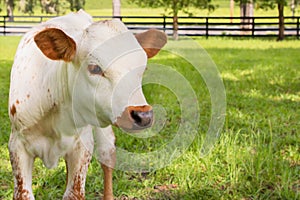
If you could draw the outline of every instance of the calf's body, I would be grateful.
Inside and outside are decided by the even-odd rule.
[[[83,11],[56,18],[34,28],[23,37],[18,47],[11,73],[11,80],[9,100],[9,114],[12,126],[9,144],[9,149],[15,184],[14,189],[14,199],[34,199],[32,188],[32,170],[35,157],[40,157],[46,167],[51,168],[56,166],[60,157],[65,158],[67,169],[67,186],[63,199],[84,199],[86,174],[92,157],[94,142],[98,143],[98,153],[104,174],[104,199],[113,199],[112,188],[112,170],[115,164],[115,139],[111,125],[115,125],[128,131],[135,131],[151,126],[153,119],[151,106],[148,105],[143,95],[141,87],[142,74],[146,66],[147,58],[154,56],[166,42],[166,35],[154,29],[135,36],[129,32],[122,22],[116,20],[93,22],[91,17]]]

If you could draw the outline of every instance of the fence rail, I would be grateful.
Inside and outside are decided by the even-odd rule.
[[[199,36],[248,36],[252,37],[271,36],[276,36],[279,30],[278,25],[278,17],[178,17],[178,35]],[[113,18],[118,18],[124,22],[130,30],[137,32],[151,28],[156,28],[164,31],[168,34],[172,34],[173,27],[172,26],[172,17],[166,16],[121,16]],[[52,16],[14,16],[12,21],[8,16],[0,16],[0,35],[18,35],[23,34],[32,27],[54,17]],[[285,36],[294,36],[299,39],[300,35],[299,31],[300,25],[300,16],[295,17],[285,17]],[[111,19],[111,16],[93,16],[94,20],[98,20]]]

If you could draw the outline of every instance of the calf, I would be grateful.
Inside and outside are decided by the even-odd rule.
[[[153,121],[153,115],[151,106],[147,104],[141,88],[142,75],[146,67],[147,59],[156,55],[166,42],[166,34],[156,30],[150,30],[134,36],[120,20],[113,20],[93,22],[91,16],[81,10],[77,13],[72,13],[68,15],[52,19],[34,28],[23,37],[17,50],[11,73],[11,81],[9,99],[9,114],[11,122],[11,133],[9,143],[9,150],[14,178],[14,199],[34,199],[32,188],[32,170],[35,157],[39,157],[48,169],[57,166],[60,157],[65,158],[67,170],[67,187],[62,199],[84,199],[86,174],[91,160],[95,140],[99,145],[97,152],[100,156],[101,165],[104,172],[104,200],[113,199],[112,184],[112,173],[115,162],[115,138],[111,125],[117,126],[127,131],[134,131],[143,129],[151,126]]]

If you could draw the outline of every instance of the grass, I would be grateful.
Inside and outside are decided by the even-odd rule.
[[[199,157],[203,134],[206,130],[210,117],[210,99],[209,94],[203,81],[196,78],[192,69],[189,65],[180,59],[163,52],[151,62],[159,62],[163,64],[172,66],[189,80],[200,102],[199,105],[201,113],[200,121],[201,125],[196,138],[184,154],[166,167],[150,173],[138,173],[115,171],[114,176],[114,194],[119,199],[125,198],[150,199],[249,199],[300,199],[300,149],[299,145],[300,137],[300,115],[299,111],[300,99],[300,42],[294,40],[279,42],[267,40],[252,39],[248,40],[224,38],[194,39],[208,52],[220,71],[226,89],[227,103],[226,121],[220,137],[212,152],[204,157]],[[0,37],[0,139],[0,155],[1,159],[0,172],[0,199],[12,199],[13,181],[7,148],[10,129],[7,113],[7,102],[9,82],[9,74],[19,37]],[[174,135],[180,115],[176,98],[170,90],[161,86],[151,85],[146,85],[144,89],[149,102],[153,104],[161,104],[165,109],[168,118],[168,122],[160,134],[149,139],[135,138],[117,131],[117,145],[130,151],[143,152],[155,150],[167,144]],[[65,168],[62,160],[56,169],[51,170],[45,169],[39,159],[35,164],[33,186],[36,199],[61,199],[65,186]],[[101,167],[94,158],[89,169],[86,186],[87,199],[99,199],[103,188]]]

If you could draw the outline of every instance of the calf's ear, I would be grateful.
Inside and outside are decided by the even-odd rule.
[[[42,52],[44,55],[53,60],[63,60],[67,62],[68,62],[72,61],[75,55],[76,51],[76,44],[74,40],[67,35],[61,30],[56,28],[48,28],[40,32],[35,35],[34,40],[38,47]]]
[[[147,55],[148,58],[155,56],[166,43],[167,41],[167,35],[164,33],[156,29],[149,29],[148,31],[141,33],[136,34],[135,36],[138,41],[145,51]]]

